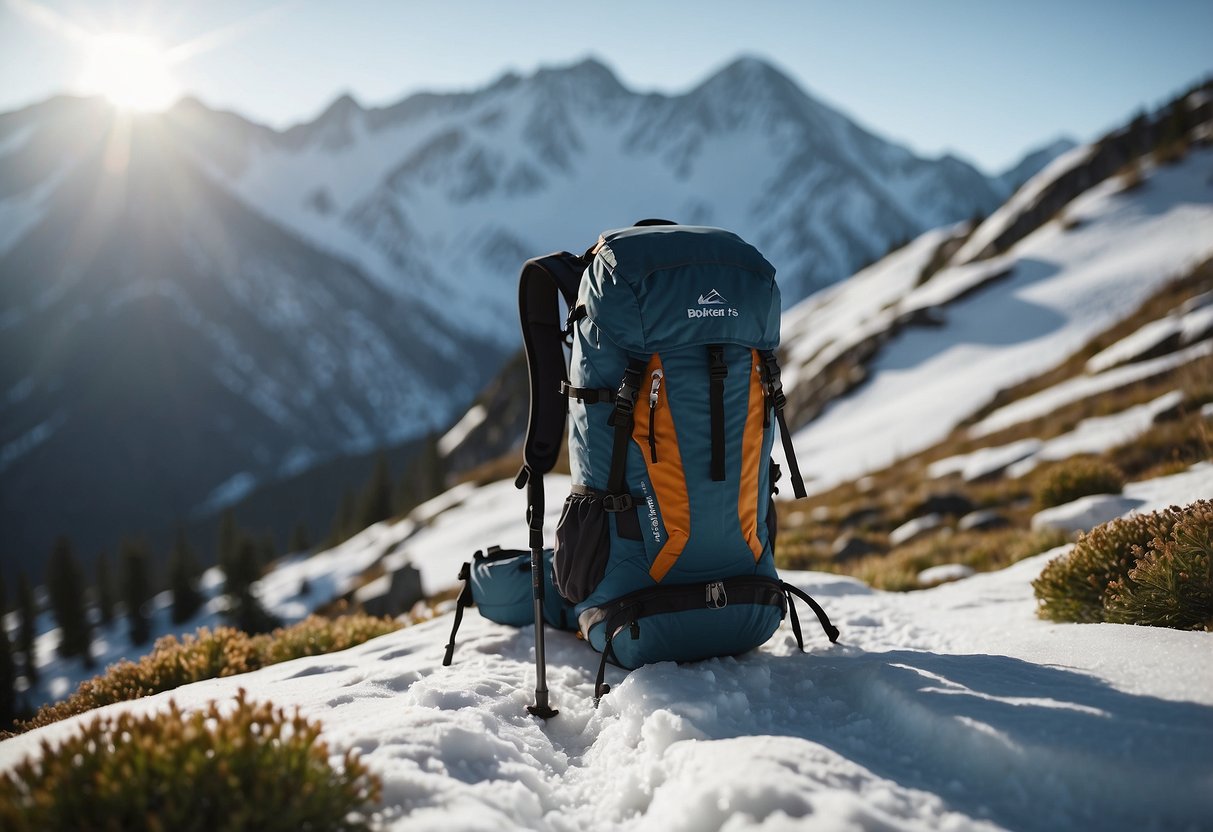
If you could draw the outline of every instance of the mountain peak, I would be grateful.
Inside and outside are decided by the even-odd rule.
[[[344,120],[354,114],[364,112],[364,108],[360,105],[350,92],[346,91],[339,95],[324,111],[317,121],[323,121],[332,118]]]

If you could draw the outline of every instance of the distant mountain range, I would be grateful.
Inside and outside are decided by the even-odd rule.
[[[95,100],[60,97],[0,117],[0,556],[8,574],[17,563],[37,564],[56,533],[70,534],[86,556],[121,537],[213,512],[259,487],[332,459],[414,439],[449,425],[516,348],[515,277],[523,259],[550,250],[588,245],[601,230],[648,216],[729,227],[756,243],[777,266],[788,306],[931,227],[988,212],[1065,147],[1047,146],[1004,174],[990,177],[952,156],[926,160],[863,129],[762,61],[744,57],[678,97],[635,93],[595,60],[501,80],[475,93],[413,95],[390,107],[367,110],[343,96],[312,122],[279,132],[187,99],[163,115],[129,117]]]

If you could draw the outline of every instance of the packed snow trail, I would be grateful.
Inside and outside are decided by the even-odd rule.
[[[549,683],[559,716],[545,723],[526,714],[533,686],[532,632],[495,625],[469,613],[452,668],[440,667],[451,619],[448,614],[346,651],[277,665],[243,676],[199,683],[160,696],[110,707],[145,711],[162,708],[168,696],[188,707],[232,696],[238,687],[321,720],[333,752],[355,747],[385,782],[380,822],[389,829],[689,830],[710,829],[1208,829],[1213,812],[1213,634],[1113,625],[1055,625],[1036,620],[1029,583],[1051,554],[1000,571],[914,594],[881,594],[850,578],[791,572],[790,580],[820,599],[844,633],[841,644],[831,647],[806,614],[807,654],[799,653],[786,623],[766,646],[744,656],[684,665],[664,663],[632,671],[608,669],[612,690],[595,711],[591,698],[597,656],[569,633],[548,633]],[[0,768],[10,767],[42,742],[76,729],[72,719],[0,744]]]

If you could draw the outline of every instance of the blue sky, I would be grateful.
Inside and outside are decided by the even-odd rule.
[[[746,2],[547,2],[315,0],[213,0],[206,2],[127,0],[0,0],[0,112],[64,91],[88,91],[87,38],[102,32],[141,32],[167,47],[190,44],[170,70],[175,89],[272,125],[283,126],[312,117],[339,93],[348,90],[365,105],[386,105],[415,90],[463,90],[483,85],[507,70],[528,72],[541,65],[561,65],[593,54],[614,68],[626,85],[639,90],[684,91],[742,52],[765,57],[815,95],[849,114],[870,129],[928,155],[951,151],[993,172],[1013,162],[1026,150],[1063,133],[1086,140],[1213,72],[1213,1],[1156,2],[938,2],[750,0]]]

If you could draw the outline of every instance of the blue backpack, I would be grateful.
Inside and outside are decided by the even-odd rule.
[[[780,472],[770,457],[778,424],[795,496],[806,496],[783,415],[784,400],[777,361],[781,305],[773,268],[756,249],[728,231],[649,220],[630,228],[606,232],[584,256],[563,252],[527,261],[520,278],[520,312],[530,378],[531,406],[518,487],[527,487],[531,556],[532,619],[536,624],[537,686],[532,713],[550,717],[544,665],[543,630],[545,599],[552,586],[569,605],[578,632],[600,655],[594,701],[610,690],[604,681],[607,661],[629,669],[656,661],[688,661],[744,653],[767,641],[790,611],[797,643],[804,643],[791,598],[797,595],[811,606],[832,643],[839,635],[815,600],[777,578],[773,553],[777,527],[773,497]],[[543,555],[544,475],[556,464],[567,424],[572,491],[565,500],[549,570]],[[561,321],[560,300],[569,312]]]

